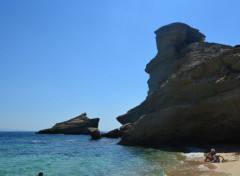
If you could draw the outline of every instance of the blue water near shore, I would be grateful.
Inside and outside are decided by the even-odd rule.
[[[132,175],[136,176],[155,175],[165,175],[165,171],[172,168],[182,161],[180,160],[174,152],[169,152],[157,149],[148,149],[140,147],[128,147],[115,144],[120,140],[104,138],[100,140],[91,140],[89,135],[38,135],[33,132],[0,132],[0,176],[34,176],[43,171],[44,176],[93,176],[128,176]]]

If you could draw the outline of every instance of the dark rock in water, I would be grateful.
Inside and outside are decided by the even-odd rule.
[[[122,136],[122,134],[131,128],[131,123],[126,123],[128,124],[124,124],[124,125],[120,127],[120,129],[117,128],[113,130],[108,132],[109,133],[102,134],[102,137],[111,138],[118,138]]]
[[[107,133],[102,135],[102,137],[111,138],[117,138],[121,137],[121,133],[119,129],[115,129],[111,131],[110,131]]]
[[[90,132],[90,133],[92,140],[96,140],[101,138],[101,134],[98,128],[89,128]]]
[[[98,128],[99,118],[90,119],[88,118],[86,113],[81,114],[81,115],[67,121],[66,121],[59,123],[58,123],[52,127],[52,128],[39,131],[37,134],[86,134],[86,135],[90,134],[90,132],[89,128]]]
[[[117,119],[121,124],[131,123],[131,127],[123,135],[120,144],[129,145],[158,145],[179,144],[186,145],[191,144],[238,143],[240,135],[240,50],[238,46],[235,47],[213,43],[204,42],[205,36],[198,31],[183,23],[174,23],[163,27],[156,31],[156,37],[158,52],[155,58],[150,61],[146,67],[146,72],[150,74],[148,82],[149,90],[146,100]]]

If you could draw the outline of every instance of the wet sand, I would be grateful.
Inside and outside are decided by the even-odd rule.
[[[214,165],[214,164],[206,162],[203,162],[203,161],[205,157],[203,152],[194,152],[190,153],[178,153],[183,155],[183,162],[182,164],[175,167],[174,169],[166,171],[166,176],[181,176],[185,175],[190,176],[229,176],[229,174],[226,174],[226,173],[219,170],[217,170],[217,166]]]
[[[225,173],[225,175],[230,176],[240,176],[240,159],[239,161],[240,155],[240,145],[236,144],[237,145],[220,145],[214,146],[214,148],[219,155],[223,156],[224,160],[223,162],[222,160],[222,158],[220,163],[212,163],[210,164],[216,167],[215,169],[214,169],[216,173]],[[206,156],[206,153],[205,154]]]
[[[166,176],[201,176],[229,176],[229,174],[221,171],[215,170],[218,168],[213,164],[209,163],[205,163],[190,161],[192,162],[187,162],[183,165],[179,167],[174,169],[174,170],[166,172]]]
[[[214,146],[214,148],[219,155],[223,156],[224,160],[224,161],[219,163],[215,163],[203,162],[207,153],[199,150],[200,151],[193,151],[189,153],[183,153],[183,154],[186,158],[184,164],[174,171],[166,173],[167,176],[189,175],[194,176],[240,176],[240,145],[216,145],[218,146]]]
[[[215,171],[223,172],[229,175],[234,176],[240,176],[240,162],[239,157],[240,155],[235,153],[217,153],[224,157],[225,161],[224,161],[220,163],[214,163],[214,164],[216,167]]]

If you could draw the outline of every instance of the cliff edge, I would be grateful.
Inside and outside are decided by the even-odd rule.
[[[173,23],[162,27],[155,32],[158,52],[156,56],[147,65],[145,70],[150,76],[148,83],[149,89],[147,98],[138,106],[132,109],[125,114],[116,118],[121,124],[131,123],[131,128],[123,134],[120,144],[127,145],[161,145],[178,144],[182,145],[197,144],[232,143],[238,143],[240,136],[240,46],[238,45],[234,47],[220,44],[204,42],[205,36],[197,30],[183,23]]]

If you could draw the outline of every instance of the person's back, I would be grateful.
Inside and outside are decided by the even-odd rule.
[[[212,162],[219,163],[220,162],[220,158],[222,158],[222,161],[224,161],[224,158],[220,155],[216,154],[214,158],[214,161]]]

